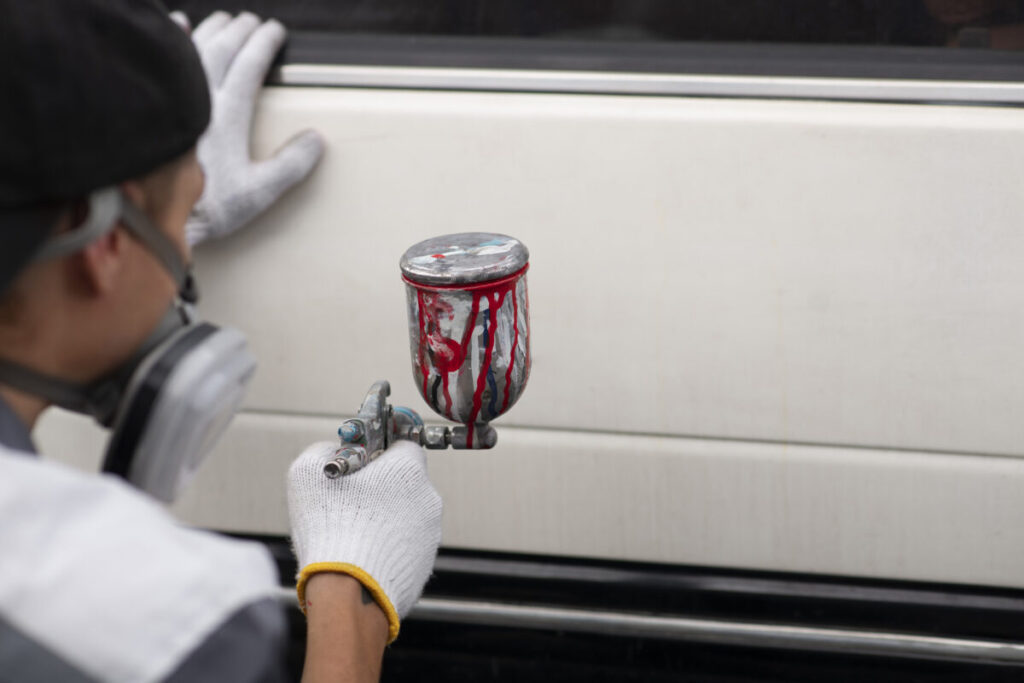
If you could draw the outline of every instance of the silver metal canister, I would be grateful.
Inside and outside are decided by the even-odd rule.
[[[489,233],[463,233],[430,238],[407,249],[400,263],[407,290],[409,331],[414,379],[425,401],[442,417],[467,425],[467,448],[474,442],[474,426],[486,423],[506,412],[518,400],[528,380],[531,363],[529,341],[529,307],[526,276],[529,254],[525,246],[513,237]]]

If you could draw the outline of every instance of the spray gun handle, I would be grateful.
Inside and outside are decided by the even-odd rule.
[[[340,447],[335,453],[335,457],[324,466],[324,473],[329,478],[335,478],[358,471],[381,455],[389,444],[389,424],[393,408],[387,404],[387,398],[390,394],[390,384],[384,379],[373,384],[364,399],[356,417],[345,421],[337,430],[341,442]]]

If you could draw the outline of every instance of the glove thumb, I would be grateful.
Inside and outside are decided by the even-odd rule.
[[[280,148],[272,158],[255,164],[249,172],[245,190],[232,197],[231,201],[218,203],[204,198],[195,208],[186,226],[186,237],[189,244],[195,246],[211,237],[222,237],[236,230],[256,217],[279,199],[286,191],[309,175],[323,155],[325,145],[322,137],[317,131],[307,130],[295,136]]]
[[[258,209],[261,211],[274,202],[289,189],[307,177],[317,165],[324,153],[325,145],[323,138],[316,130],[305,130],[292,138],[279,149],[272,158],[258,163],[253,172],[256,186],[260,188],[260,202],[265,204]]]

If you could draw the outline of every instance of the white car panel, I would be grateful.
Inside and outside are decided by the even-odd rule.
[[[445,543],[452,546],[714,565],[1021,586],[1024,567],[1021,532],[1024,425],[1024,230],[1024,114],[1011,108],[620,96],[283,88],[269,88],[262,99],[253,148],[263,156],[301,127],[319,128],[328,139],[328,153],[315,175],[244,233],[198,250],[204,316],[247,332],[260,365],[246,409],[179,510],[189,521],[232,530],[284,533],[283,476],[288,460],[312,439],[331,439],[342,416],[353,412],[374,379],[390,379],[394,402],[428,413],[412,382],[399,255],[416,240],[448,232],[487,230],[515,235],[529,247],[533,373],[523,399],[498,423],[499,445],[492,453],[432,453],[431,471],[446,499]],[[41,440],[53,453],[80,460],[81,423],[58,415],[46,420]]]
[[[1010,458],[605,434],[505,427],[496,451],[429,451],[430,476],[444,498],[443,543],[448,547],[570,556],[1023,587],[1024,529],[1021,523],[1024,459]],[[239,532],[288,535],[284,479],[293,454],[337,428],[337,419],[294,415],[243,413],[174,511],[188,523]],[[82,455],[83,442],[93,454],[102,446],[102,432],[80,417],[54,412],[46,418],[42,447],[86,468],[99,468],[98,458]]]

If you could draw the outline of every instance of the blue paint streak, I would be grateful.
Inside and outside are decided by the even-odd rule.
[[[491,363],[489,363],[486,377],[491,390],[491,396],[488,408],[493,419],[497,413],[496,409],[497,387],[493,372],[493,353]],[[487,348],[489,344],[488,335],[489,316],[484,318],[484,348]]]
[[[395,406],[394,408],[395,412],[400,413],[410,418],[416,426],[423,426],[424,423],[418,413],[408,408],[400,406]]]
[[[498,390],[492,368],[493,367],[489,367],[487,377],[491,390],[491,399],[488,408],[493,419],[497,415],[496,402]]]

